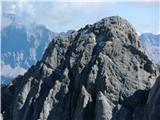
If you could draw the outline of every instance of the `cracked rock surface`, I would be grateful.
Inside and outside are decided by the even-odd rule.
[[[126,20],[118,16],[113,16],[111,17],[107,17],[92,25],[87,25],[79,30],[73,32],[66,37],[59,36],[52,41],[47,48],[41,61],[38,61],[36,65],[33,66],[22,76],[17,77],[12,83],[6,86],[1,86],[2,90],[2,112],[4,120],[158,120],[160,109],[156,106],[160,104],[159,91],[159,82],[157,82],[151,90],[150,90],[156,79],[159,74],[157,68],[148,57],[145,52],[139,41],[138,35],[130,23]]]

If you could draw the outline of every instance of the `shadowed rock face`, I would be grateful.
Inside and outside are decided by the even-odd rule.
[[[2,110],[5,120],[133,120],[139,113],[135,114],[137,110],[136,106],[145,106],[146,102],[148,98],[148,94],[152,97],[149,92],[149,90],[153,84],[158,74],[159,74],[155,65],[147,57],[143,48],[139,42],[136,32],[130,24],[123,18],[116,16],[105,18],[98,22],[92,25],[88,25],[81,29],[72,33],[66,37],[58,37],[54,39],[46,50],[42,60],[36,63],[36,65],[31,67],[25,75],[18,78],[11,84],[8,86],[4,86],[6,90],[1,92],[5,95],[11,92],[10,96],[6,96],[10,101],[2,101]],[[148,111],[150,111],[150,107],[147,107]],[[156,109],[153,105],[152,110]],[[13,90],[9,90],[11,86]],[[147,103],[151,103],[149,99]],[[9,103],[9,107],[5,105]],[[143,111],[142,114],[146,114]]]
[[[112,120],[159,120],[160,118],[160,86],[159,88],[160,82],[160,76],[159,76],[156,81],[153,87],[149,90],[137,90],[133,95],[126,98],[122,104],[114,108],[115,111],[112,113],[114,114],[112,118]]]
[[[160,113],[159,115],[160,111],[160,86],[159,88],[160,84],[160,76],[159,76],[156,81],[156,82],[150,92],[149,95],[148,99],[146,103],[145,108],[143,119],[148,120],[159,120],[160,118]]]

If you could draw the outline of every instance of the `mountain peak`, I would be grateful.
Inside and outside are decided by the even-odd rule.
[[[26,120],[30,119],[49,120],[55,119],[56,120],[93,120],[91,119],[100,120],[117,120],[120,118],[124,120],[128,120],[128,116],[133,116],[135,112],[140,112],[136,110],[146,101],[140,98],[147,98],[147,92],[138,90],[147,90],[151,88],[158,74],[157,68],[142,50],[135,29],[123,18],[116,16],[102,19],[102,20],[92,25],[88,25],[81,29],[73,32],[69,35],[64,37],[59,36],[52,40],[45,52],[42,60],[38,61],[36,65],[32,66],[25,74],[14,81],[15,84],[8,88],[12,87],[12,92],[9,98],[13,100],[8,103],[14,109],[3,108],[7,104],[2,104],[2,111],[6,111],[4,115],[7,120],[10,116],[12,120]],[[9,112],[13,115],[8,115]],[[135,94],[135,96],[129,97]]]
[[[138,35],[136,31],[133,27],[127,20],[122,18],[118,16],[111,16],[113,17],[108,17],[104,18],[97,22],[92,25],[87,25],[83,28],[80,29],[79,32],[85,33],[89,32],[87,33],[93,33],[97,36],[104,35],[102,36],[108,37],[111,41],[113,37],[114,40],[116,40],[115,38],[121,37],[121,35],[125,37],[123,38],[126,38],[121,40],[125,43],[131,44],[142,49],[143,51],[143,47],[140,44],[138,39]]]

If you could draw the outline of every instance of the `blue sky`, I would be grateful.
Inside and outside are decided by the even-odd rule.
[[[2,13],[10,12],[15,13],[22,19],[26,22],[31,21],[36,22],[36,23],[45,25],[48,28],[55,32],[61,32],[66,31],[70,29],[78,29],[82,27],[87,24],[91,24],[105,17],[117,15],[121,16],[126,19],[136,28],[137,32],[142,33],[148,31],[150,31],[154,33],[159,33],[160,26],[159,22],[160,16],[160,8],[158,1],[150,0],[141,1],[139,0],[135,1],[133,0],[129,2],[129,0],[128,1],[122,0],[124,1],[118,0],[110,0],[110,2],[108,2],[104,0],[94,1],[88,0],[87,2],[82,0],[77,0],[80,2],[72,2],[74,1],[67,2],[63,2],[63,0],[59,0],[62,2],[53,1],[49,1],[45,2],[42,0],[38,2],[36,1],[31,0],[27,3],[26,0],[21,0],[17,2],[16,2],[12,0],[7,2],[3,2],[2,7]],[[2,18],[2,24],[4,20]]]

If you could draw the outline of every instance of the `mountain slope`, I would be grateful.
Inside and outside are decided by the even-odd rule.
[[[71,33],[68,37],[56,37],[49,45],[41,61],[37,62],[37,64],[31,67],[24,75],[17,78],[9,85],[2,88],[2,97],[7,100],[2,100],[2,112],[5,120],[80,120],[136,120],[133,116],[137,109],[136,107],[142,104],[145,104],[146,100],[142,101],[142,103],[137,102],[145,95],[147,100],[148,95],[146,91],[151,88],[158,74],[157,68],[147,56],[139,41],[135,30],[128,21],[117,16],[105,18],[92,25],[87,25],[79,30]],[[134,95],[138,90],[142,90],[139,95],[130,99],[130,96]]]
[[[143,44],[147,51],[148,56],[155,62],[153,63],[159,64],[160,66],[160,56],[159,58],[160,54],[160,35],[155,35],[151,33],[144,33],[140,36],[140,40],[142,44]]]

